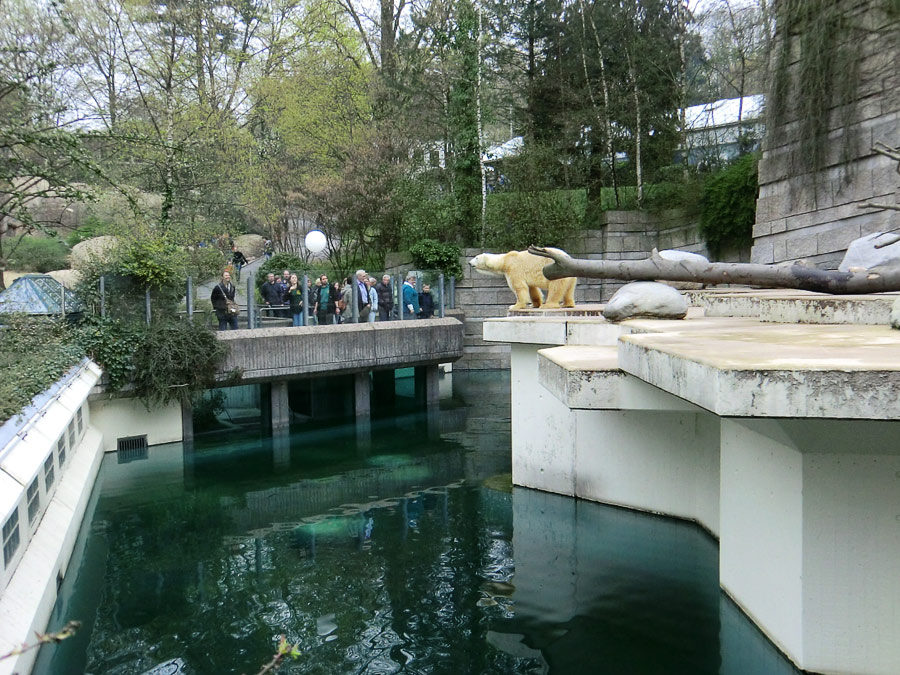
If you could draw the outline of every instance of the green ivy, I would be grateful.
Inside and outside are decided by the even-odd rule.
[[[433,239],[424,239],[411,247],[410,251],[417,267],[430,270],[438,270],[446,276],[461,276],[462,270],[460,263],[460,250],[458,246],[448,243],[443,243]]]
[[[710,177],[705,184],[700,202],[700,233],[706,241],[711,253],[717,257],[725,247],[744,247],[752,244],[752,230],[755,220],[758,185],[757,163],[759,158],[752,153],[738,159],[730,166]]]
[[[22,315],[5,315],[4,325],[0,330],[0,424],[17,414],[30,403],[33,397],[46,390],[82,359],[84,354],[79,345],[68,340],[68,328],[67,323],[45,318],[35,318]]]
[[[227,354],[227,347],[218,340],[214,332],[192,322],[175,320],[156,323],[143,332],[132,357],[133,370],[131,379],[135,393],[149,408],[155,405],[165,405],[175,401],[190,402],[205,390],[216,386],[216,374]]]

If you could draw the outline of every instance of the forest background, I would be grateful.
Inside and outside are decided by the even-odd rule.
[[[328,234],[328,260],[335,270],[380,269],[385,254],[429,241],[432,248],[474,246],[503,250],[530,244],[557,245],[608,208],[697,207],[707,176],[725,168],[715,153],[701,164],[686,162],[686,106],[763,92],[773,22],[767,0],[719,0],[700,4],[679,0],[376,0],[43,0],[1,0],[0,5],[0,236],[0,268],[5,269],[21,244],[38,232],[71,242],[99,234],[116,234],[135,242],[132,257],[148,281],[156,272],[148,262],[163,252],[247,231],[271,236],[280,250],[303,256],[302,234],[315,227]],[[79,232],[59,233],[64,214],[45,220],[33,206],[48,195],[80,207]],[[524,140],[519,154],[488,164],[481,160],[486,148],[518,136]],[[757,138],[742,138],[742,150],[749,151]]]

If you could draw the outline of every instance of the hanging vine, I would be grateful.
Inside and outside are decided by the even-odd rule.
[[[800,164],[793,169],[813,174],[825,169],[828,153],[828,133],[830,128],[842,128],[840,154],[844,181],[851,182],[852,176],[850,161],[854,145],[853,126],[859,119],[857,104],[862,38],[867,32],[854,22],[844,0],[778,0],[776,7],[776,53],[774,59],[772,95],[769,111],[775,143],[785,143],[792,122],[797,122],[799,130],[797,158]]]

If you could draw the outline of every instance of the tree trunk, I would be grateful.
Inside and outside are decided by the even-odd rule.
[[[655,249],[648,259],[633,261],[580,260],[572,258],[565,252],[531,246],[528,251],[555,261],[543,268],[544,277],[551,280],[570,277],[613,279],[629,281],[672,281],[708,284],[734,284],[770,288],[798,289],[831,294],[863,294],[894,291],[900,291],[900,265],[852,272],[825,270],[796,263],[792,265],[775,265],[732,263],[705,263],[689,261],[674,261],[663,259]]]

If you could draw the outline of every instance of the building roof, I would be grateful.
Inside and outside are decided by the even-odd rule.
[[[33,315],[58,315],[62,313],[71,314],[83,311],[82,304],[75,294],[50,276],[43,274],[29,274],[18,278],[6,289],[0,292],[0,313],[23,313]],[[63,310],[63,296],[65,305]]]
[[[754,95],[741,98],[725,99],[698,105],[690,106],[685,109],[685,117],[687,128],[696,131],[736,124],[740,121],[750,121],[759,119],[762,115],[765,102],[765,95]],[[741,100],[744,104],[741,109]],[[739,111],[742,115],[739,120]]]

